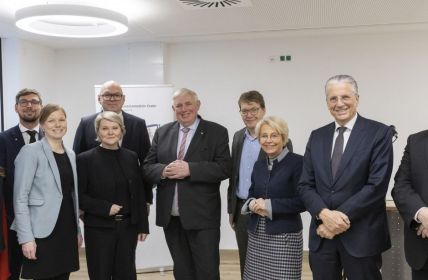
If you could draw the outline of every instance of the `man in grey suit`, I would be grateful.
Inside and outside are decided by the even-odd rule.
[[[216,123],[205,120],[198,116],[200,102],[196,93],[188,89],[180,89],[173,94],[173,107],[177,121],[166,124],[156,130],[153,140],[152,145],[144,164],[144,170],[149,182],[157,185],[156,205],[156,225],[163,227],[166,239],[174,264],[174,277],[178,280],[219,280],[219,250],[221,206],[219,186],[221,182],[229,177],[230,167],[230,159],[228,134],[227,129]]]
[[[260,149],[260,145],[255,132],[255,128],[257,124],[264,116],[266,112],[264,97],[257,91],[254,90],[242,93],[238,101],[239,111],[245,126],[234,134],[232,145],[232,171],[228,189],[228,204],[229,222],[232,228],[235,232],[239,252],[241,275],[242,278],[245,265],[248,239],[247,227],[249,215],[240,215],[241,209],[248,197],[248,193],[251,183],[251,176],[254,164],[257,160],[267,155]],[[290,139],[287,144],[287,148],[292,152],[292,145]]]
[[[0,166],[4,168],[6,174],[3,192],[7,218],[7,224],[9,228],[14,220],[13,195],[14,177],[14,172],[15,168],[14,161],[19,152],[24,145],[34,142],[43,136],[39,128],[39,119],[42,106],[42,100],[38,90],[24,88],[17,93],[16,98],[15,110],[19,117],[19,124],[1,133],[0,134]],[[15,231],[9,229],[8,236],[9,269],[11,273],[9,280],[19,280],[23,257],[21,247],[18,243]]]

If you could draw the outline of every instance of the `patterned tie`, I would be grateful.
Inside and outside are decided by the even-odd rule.
[[[339,133],[336,139],[335,143],[331,160],[331,167],[333,178],[335,178],[337,170],[338,170],[343,153],[344,139],[343,133],[346,131],[346,127],[339,127],[338,129]]]
[[[29,143],[33,143],[36,142],[36,137],[35,137],[37,132],[33,130],[27,130],[26,133],[30,135],[30,139]]]
[[[180,144],[178,154],[177,159],[181,160],[184,159],[185,153],[186,142],[187,136],[191,128],[185,127],[180,130],[184,133],[183,134],[182,139]]]
[[[189,128],[185,127],[180,130],[183,132],[183,133],[181,142],[179,148],[177,159],[179,160],[183,160],[185,155],[185,151],[186,143],[187,136],[190,130]],[[177,183],[175,186],[175,190],[174,194],[172,207],[171,211],[171,215],[175,216],[179,216],[178,197]]]

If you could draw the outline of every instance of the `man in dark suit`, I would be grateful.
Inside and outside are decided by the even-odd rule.
[[[181,89],[173,94],[173,108],[177,121],[164,125],[157,130],[153,139],[153,144],[144,164],[145,173],[150,182],[157,185],[156,206],[156,224],[164,228],[165,237],[174,263],[174,277],[178,280],[219,280],[219,252],[221,205],[219,188],[221,181],[229,177],[230,167],[230,159],[227,129],[213,122],[207,121],[198,116],[200,104],[196,93],[188,89]]]
[[[247,229],[249,215],[241,215],[241,209],[248,197],[248,193],[251,183],[251,176],[254,164],[257,160],[266,156],[260,145],[255,132],[255,128],[257,124],[264,116],[266,111],[264,97],[257,91],[253,90],[243,93],[240,97],[238,103],[242,119],[245,125],[245,127],[237,131],[234,135],[232,145],[232,171],[228,189],[228,204],[229,222],[232,228],[235,232],[239,253],[241,274],[241,278],[244,270],[247,249],[248,237]],[[291,139],[287,143],[287,148],[292,151]]]
[[[22,89],[16,96],[15,110],[19,117],[19,124],[1,133],[0,134],[0,166],[4,167],[6,175],[5,179],[3,193],[6,210],[8,227],[9,229],[14,219],[13,198],[14,172],[14,161],[21,148],[26,144],[34,142],[43,136],[39,128],[39,119],[42,106],[42,100],[37,90],[33,89]],[[9,266],[11,274],[10,279],[15,280],[19,279],[23,257],[21,247],[18,243],[15,231],[9,230],[8,234]]]
[[[382,252],[390,248],[390,243],[385,204],[385,198],[392,169],[393,161],[392,139],[393,129],[381,123],[364,118],[357,113],[359,97],[357,84],[351,76],[339,75],[328,79],[325,88],[327,105],[335,121],[312,132],[305,151],[303,171],[299,185],[300,195],[312,217],[309,235],[309,259],[314,279],[341,279],[342,268],[349,279],[382,279],[380,271]]]
[[[428,172],[427,168],[428,156],[428,130],[426,130],[409,136],[400,166],[395,176],[395,184],[392,193],[393,198],[398,209],[404,221],[404,239],[406,260],[412,269],[412,280],[424,280],[428,279],[428,188]]]
[[[112,111],[118,113],[123,119],[126,130],[126,132],[121,143],[121,146],[137,153],[140,163],[142,164],[150,148],[150,141],[145,121],[138,117],[127,113],[122,110],[125,100],[125,96],[120,85],[117,82],[109,81],[104,83],[98,96],[98,100],[104,111]],[[82,119],[77,129],[73,145],[73,150],[75,151],[76,155],[100,145],[100,142],[96,140],[95,121],[98,113],[82,118]],[[147,202],[151,204],[153,198],[151,185],[145,184],[146,187],[145,192]]]

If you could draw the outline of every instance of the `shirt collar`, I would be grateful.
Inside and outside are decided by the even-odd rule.
[[[358,116],[358,113],[356,113],[354,117],[347,123],[343,126],[350,130],[352,130],[354,126]],[[340,127],[342,126],[335,121],[335,131]]]
[[[189,126],[187,127],[191,130],[196,130],[199,124],[200,120],[200,119],[201,118],[197,117],[193,124],[192,124]],[[183,128],[185,127],[180,124],[180,131]]]
[[[22,134],[23,133],[24,133],[29,130],[33,130],[37,132],[35,133],[39,133],[39,124],[35,127],[33,129],[29,129],[24,126],[20,123],[19,124],[19,128]]]
[[[248,130],[249,129],[245,129],[245,134],[244,134],[247,139],[251,141],[257,140],[257,137],[255,137],[251,136],[251,135]]]
[[[284,147],[284,148],[278,156],[274,158],[268,158],[268,160],[269,164],[273,164],[274,161],[277,160],[275,161],[279,162],[285,158],[285,157],[289,152],[288,148],[286,147]]]

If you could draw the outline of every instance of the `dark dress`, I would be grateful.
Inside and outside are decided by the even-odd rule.
[[[72,168],[68,157],[66,153],[60,154],[54,153],[54,155],[59,171],[63,196],[63,199],[56,224],[51,234],[45,238],[36,238],[35,241],[37,245],[36,254],[37,260],[30,260],[24,257],[24,260],[21,277],[25,279],[42,278],[49,278],[74,271],[79,270],[79,260],[77,238],[77,229],[74,205],[72,195],[74,188],[74,184]]]

